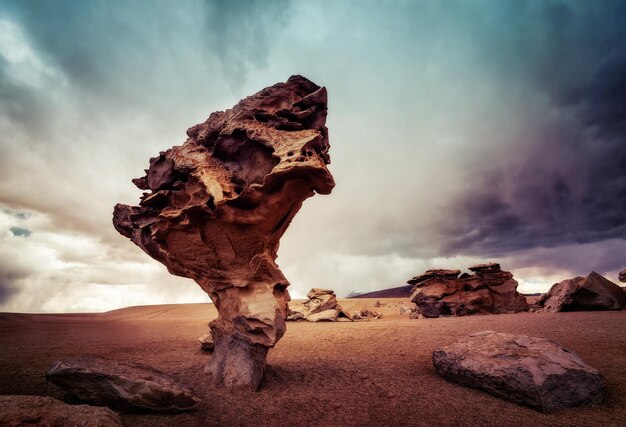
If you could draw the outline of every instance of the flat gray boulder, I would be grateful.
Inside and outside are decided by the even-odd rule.
[[[592,367],[585,363],[579,355],[548,339],[487,331],[483,331],[469,336],[456,343],[438,349],[433,352],[433,360],[437,373],[445,379],[464,386],[482,390],[504,399],[520,404],[529,406],[543,412],[548,412],[561,408],[589,404],[598,404],[604,401],[606,392],[602,376]]]
[[[60,387],[74,397],[82,401],[96,405],[105,406],[125,411],[176,413],[191,410],[200,402],[199,398],[189,389],[170,376],[151,367],[134,363],[118,362],[97,357],[81,357],[69,360],[54,362],[48,369],[46,373],[46,380]]]
[[[84,405],[70,405],[51,397],[20,395],[0,395],[0,425],[4,427],[15,427],[28,425],[48,427],[65,426],[71,427],[75,426],[86,427],[121,427],[122,423],[118,414],[107,408]]]

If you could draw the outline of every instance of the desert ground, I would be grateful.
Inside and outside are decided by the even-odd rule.
[[[414,320],[399,314],[399,305],[405,298],[379,299],[383,306],[375,307],[376,299],[344,299],[338,301],[347,311],[369,308],[385,314],[380,320],[333,323],[291,322],[285,336],[269,354],[266,384],[259,393],[213,388],[203,370],[211,355],[201,352],[197,338],[208,331],[207,323],[218,315],[211,304],[166,305],[134,307],[97,314],[32,315],[0,313],[0,394],[48,395],[64,400],[63,391],[44,381],[45,370],[55,360],[84,354],[148,364],[172,375],[191,387],[203,400],[196,411],[178,415],[122,414],[123,423],[129,426],[289,425],[326,426],[406,425],[415,426],[626,426],[626,312],[528,313]],[[499,399],[488,394],[449,383],[437,376],[431,361],[432,350],[474,332],[488,329],[550,338],[577,352],[605,377],[610,399],[602,406],[568,409],[546,414]]]

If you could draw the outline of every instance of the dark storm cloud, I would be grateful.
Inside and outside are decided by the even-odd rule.
[[[463,197],[454,204],[460,216],[450,225],[440,227],[446,237],[444,253],[496,255],[526,249],[602,241],[613,238],[626,239],[626,49],[626,26],[611,16],[624,16],[624,4],[605,10],[604,22],[596,22],[595,34],[584,40],[574,29],[582,31],[575,21],[585,19],[564,6],[549,10],[553,28],[560,28],[558,37],[545,39],[546,43],[558,45],[554,51],[560,54],[556,59],[542,62],[544,66],[558,60],[559,64],[552,72],[545,71],[537,89],[549,96],[553,107],[547,113],[560,118],[544,128],[529,130],[527,145],[521,145],[518,159],[499,158],[493,164],[503,163],[504,167],[485,165],[484,176],[477,178],[473,187],[467,189]],[[609,270],[618,268],[624,259],[614,259],[615,265],[605,266]]]
[[[22,266],[16,266],[14,260],[8,259],[4,257],[0,253],[0,305],[5,304],[10,298],[19,293],[20,288],[16,282],[20,280],[28,277],[32,272]]]
[[[220,58],[225,75],[234,87],[240,86],[251,68],[256,67],[262,67],[266,66],[268,52],[277,33],[286,23],[289,16],[290,0],[267,1],[263,0],[207,0],[206,4],[207,8],[207,46],[212,54],[217,54]]]

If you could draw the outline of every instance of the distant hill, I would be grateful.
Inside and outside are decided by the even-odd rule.
[[[348,298],[401,298],[406,297],[407,299],[410,295],[413,285],[406,285],[400,287],[390,288],[377,291],[370,292],[357,294],[352,294],[348,295]]]

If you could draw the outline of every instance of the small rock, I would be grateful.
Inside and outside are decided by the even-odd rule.
[[[191,410],[200,402],[199,398],[189,389],[170,376],[151,367],[134,363],[118,362],[97,357],[82,357],[74,359],[54,362],[48,369],[46,373],[46,380],[62,388],[67,392],[82,401],[97,405],[108,406],[112,408],[127,411],[180,412]]]
[[[620,282],[626,282],[626,268],[619,273],[619,274],[618,278]]]
[[[378,319],[383,317],[383,315],[382,314],[375,311],[371,311],[367,309],[364,310],[353,312],[352,318],[355,320],[365,320]]]
[[[210,333],[209,333],[202,335],[199,339],[200,347],[201,345],[201,350],[205,352],[213,352],[214,348],[214,344],[212,336]]]
[[[342,310],[341,306],[337,302],[334,291],[328,289],[314,288],[307,294],[309,299],[305,303],[294,302],[288,303],[288,315],[286,320],[290,321],[307,320],[312,322],[323,321],[336,321],[340,318],[346,318],[351,321],[350,316]]]
[[[28,425],[47,426],[69,426],[92,427],[121,427],[122,423],[118,414],[107,408],[97,407],[86,405],[70,405],[51,397],[19,395],[0,395],[0,425],[4,427],[15,427]]]
[[[501,398],[546,412],[561,408],[589,404],[597,404],[603,402],[606,396],[606,392],[602,377],[594,368],[585,363],[579,355],[548,339],[502,333],[491,331],[482,331],[453,344],[433,351],[433,362],[438,374],[447,380],[468,387],[480,389]]]

